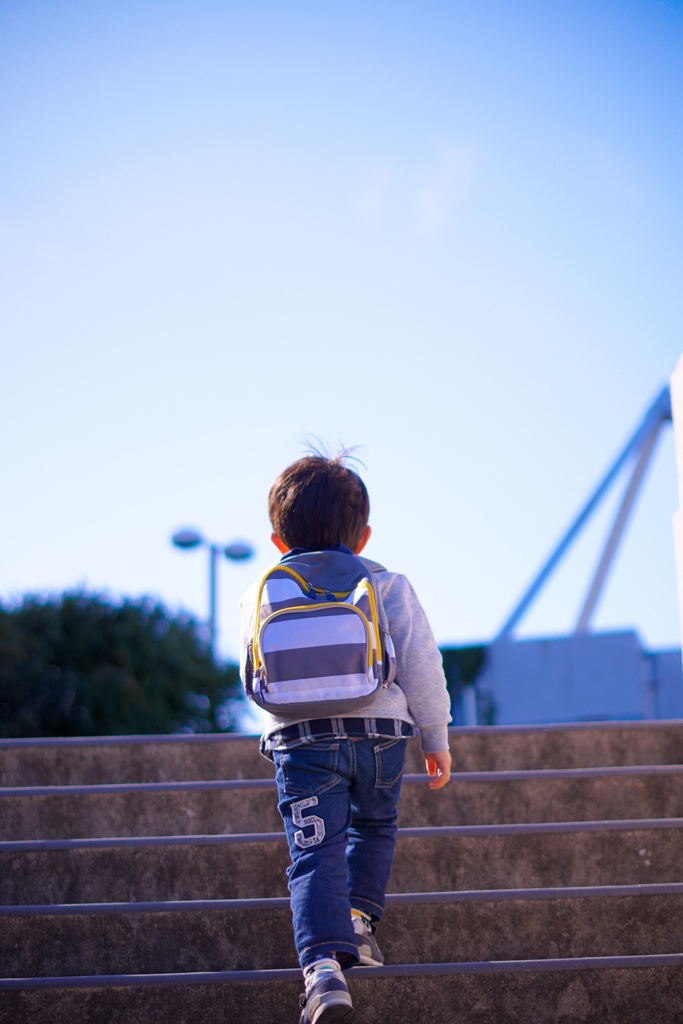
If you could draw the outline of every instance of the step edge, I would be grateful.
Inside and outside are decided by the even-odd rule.
[[[274,777],[261,779],[166,781],[162,782],[116,783],[0,787],[0,798],[45,797],[92,795],[133,794],[221,790],[274,789],[276,785]],[[670,765],[616,766],[557,769],[539,769],[481,772],[451,772],[450,783],[480,783],[578,780],[592,778],[673,775],[683,775],[683,764]],[[428,773],[410,773],[403,776],[403,784],[419,784],[429,781]]]
[[[640,819],[621,819],[579,822],[554,822],[471,825],[428,827],[406,827],[397,829],[397,839],[428,838],[452,836],[474,837],[491,835],[546,834],[605,831],[641,831],[683,828],[683,818],[644,818]],[[175,836],[82,838],[49,840],[0,840],[0,853],[8,853],[70,849],[88,849],[125,847],[267,843],[285,841],[285,832],[263,832]]]
[[[59,737],[28,737],[0,739],[0,750],[25,747],[45,748],[71,746],[75,747],[92,746],[132,745],[149,743],[190,745],[220,742],[259,741],[260,733],[209,733],[205,734],[145,734],[109,736]],[[588,731],[631,729],[639,731],[683,727],[683,719],[653,719],[627,720],[602,720],[583,722],[556,722],[514,725],[474,726],[456,726],[448,728],[449,735],[504,734]]]
[[[426,976],[460,974],[536,972],[601,969],[624,969],[683,966],[683,953],[628,956],[469,962],[433,964],[407,964],[378,967],[356,967],[347,972],[347,976],[355,978],[385,978],[405,976]],[[201,972],[181,974],[119,975],[92,975],[88,976],[0,979],[0,991],[36,989],[65,989],[158,986],[192,984],[251,983],[301,980],[301,970],[292,968],[277,970],[222,972]]]
[[[625,898],[670,895],[683,895],[683,882],[603,886],[543,887],[523,889],[501,889],[403,893],[389,893],[386,897],[386,905],[417,905],[438,903],[532,901],[559,899],[586,899]],[[148,913],[152,914],[273,909],[289,906],[289,897],[248,898],[207,900],[132,901],[104,903],[13,905],[0,906],[0,917],[41,917]]]

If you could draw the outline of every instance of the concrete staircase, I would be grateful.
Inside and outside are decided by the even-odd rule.
[[[401,806],[400,829],[385,918],[378,935],[387,966],[355,969],[348,977],[359,1024],[490,1024],[675,1022],[683,1019],[683,722],[653,722],[551,727],[456,729],[450,735],[456,775],[438,794],[427,791],[420,750],[411,746]],[[254,737],[175,737],[0,742],[0,974],[0,1022],[116,1024],[137,1020],[149,1024],[297,1024],[301,983],[293,945],[285,875],[288,857],[277,809],[272,766],[259,755]]]

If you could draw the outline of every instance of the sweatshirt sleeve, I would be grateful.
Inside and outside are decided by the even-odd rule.
[[[396,684],[404,691],[410,712],[419,728],[421,736],[421,749],[426,752],[448,750],[448,725],[451,720],[450,701],[441,656],[425,613],[408,579],[400,574],[380,572],[377,577],[391,635],[396,651]]]

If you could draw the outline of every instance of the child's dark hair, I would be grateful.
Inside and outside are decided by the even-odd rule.
[[[369,516],[369,497],[364,484],[358,475],[343,464],[348,452],[343,451],[332,457],[317,454],[312,454],[300,459],[285,469],[274,482],[269,493],[268,511],[273,530],[289,548],[301,547],[318,550],[341,542],[353,551],[360,544]]]

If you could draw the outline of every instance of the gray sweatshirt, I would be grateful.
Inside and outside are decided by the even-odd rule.
[[[450,721],[450,699],[446,686],[441,657],[425,613],[410,583],[404,575],[387,571],[383,566],[366,559],[361,559],[373,574],[373,580],[383,603],[396,653],[396,679],[388,688],[380,690],[373,702],[361,710],[344,716],[348,718],[387,718],[401,720],[418,727],[421,737],[421,748],[425,753],[448,750],[447,728]],[[248,642],[253,638],[259,583],[257,580],[241,598],[241,674],[244,681]],[[268,714],[263,739],[284,726],[306,720],[291,717],[281,718]]]

